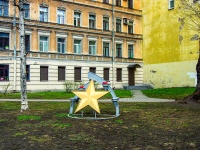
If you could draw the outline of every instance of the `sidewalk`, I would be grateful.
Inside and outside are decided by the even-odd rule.
[[[170,99],[164,99],[154,98],[150,98],[142,94],[143,93],[139,90],[133,90],[133,95],[135,95],[131,98],[123,98],[119,99],[119,102],[173,102],[176,100]],[[36,99],[28,99],[29,102],[34,102],[32,101],[37,102],[70,102],[70,100],[69,99],[65,100],[55,100],[51,99],[53,100]],[[17,101],[22,101],[19,99],[0,99],[0,103],[2,101],[12,102]],[[100,102],[111,102],[111,99],[107,99],[105,100],[97,100]]]

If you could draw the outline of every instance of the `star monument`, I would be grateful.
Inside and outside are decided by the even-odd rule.
[[[89,105],[90,106],[97,112],[100,113],[100,111],[97,99],[108,93],[108,91],[100,91],[96,92],[94,86],[94,82],[95,81],[91,80],[88,87],[86,91],[73,91],[73,93],[79,97],[81,99],[75,111],[75,113],[82,109],[83,108]]]

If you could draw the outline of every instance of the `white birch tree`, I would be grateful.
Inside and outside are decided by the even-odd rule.
[[[14,0],[14,5],[18,7],[19,11],[19,26],[20,42],[20,62],[21,60],[20,67],[20,79],[21,95],[21,112],[28,109],[27,93],[26,86],[26,59],[25,42],[25,36],[24,19],[24,7],[23,9],[24,0],[19,0],[19,4],[17,6],[16,1],[17,0]]]

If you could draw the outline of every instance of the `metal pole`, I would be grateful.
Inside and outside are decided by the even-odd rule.
[[[112,86],[114,89],[115,83],[115,70],[114,63],[115,59],[114,61],[115,58],[114,53],[115,55],[114,49],[115,45],[114,47],[114,39],[115,41],[114,35],[115,37],[114,30],[114,0],[112,0]]]
[[[16,91],[16,7],[14,3],[14,13],[13,24],[14,38],[14,86],[13,90]]]

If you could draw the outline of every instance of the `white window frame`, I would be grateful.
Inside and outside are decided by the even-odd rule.
[[[129,22],[133,22],[132,27],[132,33],[129,33],[129,24],[128,22],[128,26],[127,31],[128,29],[127,33],[132,34],[134,33],[134,21],[133,20],[129,20]]]
[[[66,18],[65,20],[66,16],[66,11],[63,9],[57,8],[57,23],[60,24],[65,24],[66,22],[65,23]],[[59,11],[63,11],[64,12],[63,16],[59,14]],[[62,16],[64,18],[62,19],[64,20],[60,19],[61,17],[58,16]],[[59,20],[61,20],[63,21],[61,21]]]
[[[73,25],[77,27],[80,27],[81,25],[81,17],[82,13],[74,11],[74,15],[73,20],[74,18],[73,23]],[[80,14],[80,16],[79,17],[75,16],[75,12],[76,13]],[[80,26],[78,26],[78,19],[80,19]],[[76,17],[76,24],[74,24],[74,21]]]
[[[9,35],[9,49],[13,48],[11,46],[15,47],[12,45],[11,44],[11,29],[4,28],[0,28],[0,32],[8,33]]]
[[[111,56],[110,51],[111,47],[110,42],[110,40],[107,40],[103,39],[102,42],[102,48],[103,52],[102,56],[105,57],[110,57]],[[105,43],[109,43],[109,52],[108,50],[109,54],[110,55],[106,56],[104,54],[104,50],[103,49],[104,43],[103,45],[104,41]]]
[[[174,9],[175,4],[175,0],[168,0],[168,9]],[[174,6],[172,8],[171,3],[172,2],[174,2]]]
[[[50,12],[49,11],[49,7],[48,6],[44,6],[40,5],[39,8],[39,22],[40,20],[40,9],[41,7],[46,8],[47,8],[47,21],[42,21],[45,22],[49,22],[50,20],[49,21],[49,16]]]
[[[96,19],[97,21],[96,16],[95,14],[89,14],[89,18],[88,16],[89,20],[88,19],[89,24],[89,28],[94,29],[96,28]],[[91,27],[90,24],[90,20],[93,20],[94,22],[94,27]],[[90,16],[94,16],[95,17],[91,19]]]
[[[135,42],[133,41],[129,41],[131,42],[127,42],[127,52],[128,56],[126,57],[130,58],[132,57],[129,57],[129,53],[128,46],[131,45],[133,46],[133,59],[134,57],[135,46]]]
[[[38,43],[39,51],[42,52],[48,52],[48,51],[50,47],[49,44],[50,46],[50,31],[38,31],[39,38],[38,39],[39,42]],[[41,35],[43,37],[47,37],[48,39],[48,50],[46,51],[40,51],[40,39]]]
[[[110,18],[107,16],[103,16],[102,29],[105,31],[109,31],[110,29],[109,30],[110,26]],[[108,30],[104,29],[104,25],[103,27],[104,24],[103,21],[104,23],[104,18],[108,19]]]
[[[62,53],[63,52],[59,52],[58,49],[58,38],[61,38],[65,40],[64,43],[65,44],[64,47],[64,53],[66,53],[67,49],[66,50],[67,44],[66,46],[67,40],[67,34],[65,33],[56,33],[56,41],[57,41],[56,45],[56,49],[58,53]]]
[[[96,45],[97,45],[95,40],[90,40],[88,41],[89,55],[96,55]],[[90,42],[95,42],[95,44],[94,45],[90,45]],[[90,52],[90,48],[92,48],[91,53]]]

